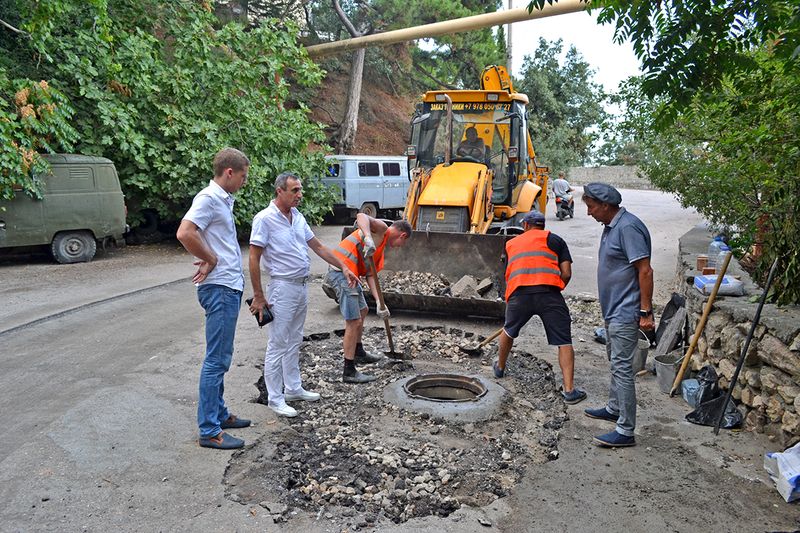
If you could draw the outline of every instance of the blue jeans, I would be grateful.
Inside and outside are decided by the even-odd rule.
[[[633,436],[635,427],[636,415],[636,398],[633,365],[633,361],[638,345],[639,326],[638,322],[623,323],[617,322],[606,323],[606,348],[611,364],[611,377],[609,397],[607,408],[609,412],[620,415],[617,421],[616,431],[622,435]]]
[[[209,284],[198,287],[197,292],[199,302],[206,314],[205,323],[206,353],[200,374],[198,408],[198,422],[201,438],[212,437],[221,432],[220,424],[228,418],[229,414],[223,399],[224,387],[224,375],[229,369],[232,360],[235,331],[241,303],[242,292],[222,285]]]

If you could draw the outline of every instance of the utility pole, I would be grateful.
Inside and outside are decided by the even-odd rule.
[[[507,64],[506,68],[510,76],[513,72],[512,67],[513,60],[512,47],[512,30],[513,24],[509,23],[507,26]],[[513,0],[508,0],[508,10],[513,10]]]

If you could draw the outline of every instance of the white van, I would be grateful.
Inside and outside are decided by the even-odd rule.
[[[362,212],[373,217],[382,216],[393,219],[400,218],[400,213],[404,209],[409,185],[408,161],[406,156],[335,155],[337,156],[326,156],[328,171],[323,183],[336,189],[339,196],[334,205],[335,214],[355,217],[357,212]]]

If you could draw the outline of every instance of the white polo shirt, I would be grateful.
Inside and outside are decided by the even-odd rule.
[[[243,292],[244,284],[244,277],[242,263],[241,249],[239,245],[233,215],[234,197],[212,180],[207,187],[200,191],[194,198],[191,207],[183,218],[192,222],[198,227],[206,244],[217,257],[218,261],[216,266],[209,274],[205,280],[197,285],[214,284],[226,286]]]
[[[310,261],[307,242],[315,237],[302,214],[295,207],[291,208],[292,219],[291,224],[285,215],[278,209],[273,200],[267,208],[261,211],[254,217],[250,239],[250,244],[264,249],[261,259],[261,269],[271,276],[278,276],[295,278],[308,276],[310,272]]]

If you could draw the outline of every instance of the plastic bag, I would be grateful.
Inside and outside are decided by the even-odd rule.
[[[699,386],[695,395],[695,405],[700,405],[718,397],[721,393],[718,383],[718,376],[713,366],[708,365],[702,368],[697,375]]]
[[[766,453],[764,457],[764,467],[767,471],[770,477],[775,483],[777,489],[786,502],[790,502],[800,498],[800,442],[782,452],[776,452]]]
[[[714,427],[725,400],[726,395],[721,395],[700,405],[693,411],[686,415],[686,420],[699,425],[710,426]],[[736,407],[732,399],[730,399],[725,409],[725,413],[722,420],[720,427],[726,429],[732,429],[741,426],[744,418],[740,411]]]

